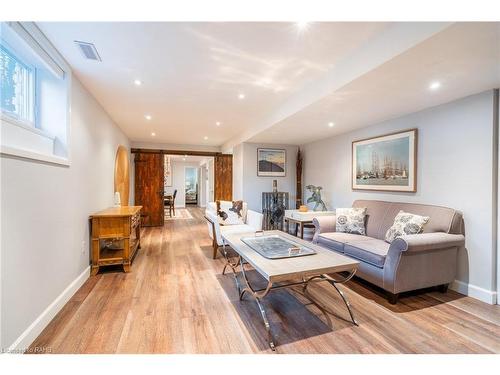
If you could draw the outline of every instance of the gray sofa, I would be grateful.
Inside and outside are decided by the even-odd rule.
[[[336,216],[320,216],[313,219],[315,227],[314,243],[356,259],[360,261],[357,276],[385,290],[388,294],[389,302],[396,304],[400,293],[429,287],[438,286],[444,293],[447,289],[448,284],[454,280],[457,267],[457,253],[459,248],[464,246],[464,228],[462,214],[454,209],[429,205],[368,200],[356,200],[351,207],[367,207],[366,226],[366,236],[346,233],[336,233]],[[423,234],[407,235],[397,238],[390,244],[384,241],[386,231],[391,227],[397,214],[401,210],[411,213],[430,217],[429,223],[425,224]]]

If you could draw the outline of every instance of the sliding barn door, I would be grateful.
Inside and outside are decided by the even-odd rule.
[[[161,226],[164,222],[164,168],[163,155],[159,153],[135,153],[135,205],[144,206],[141,213],[143,226]]]
[[[232,181],[233,177],[232,166],[232,155],[222,154],[215,156],[214,165],[214,200],[225,200],[232,201]]]

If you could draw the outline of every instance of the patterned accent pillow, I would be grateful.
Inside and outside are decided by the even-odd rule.
[[[219,219],[219,223],[225,225],[231,225],[244,224],[243,211],[243,201],[239,200],[240,201],[217,201],[217,215]]]
[[[385,242],[392,243],[395,239],[404,235],[418,234],[423,232],[423,226],[429,221],[430,217],[426,216],[422,216],[405,212],[401,210],[396,216],[393,224],[387,231],[385,237]]]
[[[341,232],[355,234],[366,235],[365,224],[366,208],[336,208],[336,231]]]

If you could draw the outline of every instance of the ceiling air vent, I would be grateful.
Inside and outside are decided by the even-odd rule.
[[[98,61],[102,61],[100,57],[94,44],[86,42],[79,41],[75,41],[76,44],[79,48],[85,58],[91,60]]]

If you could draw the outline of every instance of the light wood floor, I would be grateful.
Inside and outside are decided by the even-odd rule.
[[[211,260],[211,245],[201,209],[189,208],[193,219],[168,220],[163,228],[144,228],[142,245],[128,275],[115,269],[90,278],[35,341],[32,346],[49,347],[53,353],[271,353],[266,341],[266,333],[255,302],[249,297],[240,303],[231,274],[221,276],[222,259]],[[358,281],[352,281],[342,288],[350,300],[360,326],[356,327],[344,320],[348,315],[339,297],[330,285],[314,284],[309,289],[317,301],[338,316],[326,315],[297,292],[286,290],[273,291],[265,302],[278,346],[277,353],[500,353],[500,306],[492,306],[451,291],[446,294],[431,292],[403,297],[396,306],[389,305],[379,293]]]

